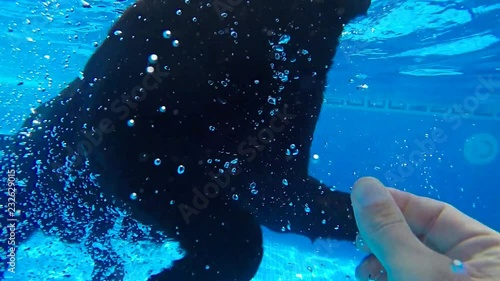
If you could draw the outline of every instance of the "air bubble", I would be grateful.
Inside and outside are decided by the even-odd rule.
[[[146,69],[146,72],[150,74],[153,73],[154,73],[154,67],[150,66],[149,65]]]
[[[183,174],[185,171],[185,167],[183,165],[179,165],[177,171],[178,174]]]
[[[211,131],[215,131],[215,127],[213,126],[209,126],[209,130]]]
[[[258,192],[258,190],[254,189],[252,189],[251,192],[251,194],[256,195]]]
[[[171,200],[170,203],[170,205],[174,205],[175,204],[175,200]]]
[[[283,179],[282,182],[283,185],[288,186],[288,182],[287,179]]]
[[[272,47],[273,51],[280,53],[284,51],[284,47],[279,45],[275,45]]]
[[[131,201],[132,200],[136,200],[137,198],[137,194],[135,193],[131,193],[130,196]]]
[[[161,106],[159,109],[159,110],[161,113],[165,113],[166,111],[166,107],[165,106]]]
[[[456,259],[452,261],[452,265],[451,268],[454,273],[462,274],[466,273],[466,269],[465,266],[462,261]]]
[[[114,30],[114,35],[117,36],[121,35],[122,33],[122,31],[120,30],[116,30],[115,32]]]
[[[149,57],[149,63],[154,64],[156,64],[158,60],[158,56],[155,54],[151,54]]]
[[[238,33],[234,31],[233,32],[232,30],[231,35],[233,38],[237,38],[238,37]]]
[[[161,163],[161,159],[157,158],[154,160],[154,164],[157,166],[159,166]]]
[[[268,103],[274,105],[276,105],[276,98],[274,98],[270,96],[268,98]]]
[[[307,205],[309,204],[305,204],[305,205],[304,209],[306,213],[307,213],[311,212],[311,210],[309,206]]]
[[[130,127],[132,127],[136,124],[135,123],[134,119],[131,119],[127,121],[127,125]]]
[[[174,47],[178,47],[180,43],[179,42],[178,40],[174,40],[172,43],[173,48]]]
[[[180,16],[181,14],[182,16],[182,9],[181,11],[180,9],[176,11],[176,15]]]
[[[166,30],[163,32],[163,36],[166,40],[167,39],[171,38],[171,34],[172,35],[170,30]]]
[[[253,182],[251,183],[250,184],[250,189],[255,189],[256,188],[256,184],[257,183]]]
[[[239,198],[240,197],[236,194],[233,194],[232,197],[233,200],[238,200]]]
[[[286,44],[290,41],[291,37],[287,34],[285,34],[281,36],[279,40],[279,44]]]

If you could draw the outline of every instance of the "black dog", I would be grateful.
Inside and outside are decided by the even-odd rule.
[[[367,12],[370,0],[154,0],[140,0],[126,11],[111,29],[107,38],[86,64],[83,79],[76,79],[58,96],[37,109],[26,122],[7,151],[4,170],[13,170],[18,180],[16,198],[19,235],[17,242],[24,241],[36,228],[73,242],[84,241],[96,263],[92,280],[122,280],[124,275],[121,261],[109,246],[109,231],[121,215],[113,210],[118,208],[129,213],[120,235],[136,231],[137,222],[148,225],[152,231],[136,238],[151,237],[160,240],[166,236],[179,241],[186,256],[149,280],[188,281],[248,281],[255,275],[263,255],[261,224],[273,230],[297,233],[314,240],[321,237],[353,241],[357,232],[348,194],[333,191],[308,175],[309,150],[322,102],[327,73],[331,67],[343,26],[352,19]]]

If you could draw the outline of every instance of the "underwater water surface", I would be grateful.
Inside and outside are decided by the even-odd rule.
[[[310,174],[339,190],[348,191],[357,178],[374,175],[390,186],[448,202],[467,214],[496,230],[500,231],[500,85],[500,4],[484,0],[436,1],[423,0],[373,0],[369,15],[356,20],[345,29],[336,55],[325,95],[325,101],[316,130],[311,151]],[[92,8],[84,8],[80,1],[49,0],[45,1],[1,1],[3,13],[0,17],[0,135],[7,136],[14,134],[33,108],[57,95],[64,86],[81,72],[89,57],[104,39],[110,26],[133,1],[89,1]],[[254,281],[301,280],[354,280],[355,267],[364,256],[351,243],[323,240],[313,243],[301,236],[264,230],[264,259]],[[18,273],[5,277],[14,280],[91,280],[92,260],[81,245],[65,243],[37,232],[17,252]],[[144,280],[179,257],[176,242],[132,244],[126,241],[115,240],[111,245],[126,263],[126,281]]]

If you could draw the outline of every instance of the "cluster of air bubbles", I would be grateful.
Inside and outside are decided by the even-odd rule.
[[[295,156],[299,154],[299,150],[296,146],[295,144],[291,144],[289,148],[287,148],[286,153],[287,156],[293,156],[291,155]]]
[[[183,174],[185,171],[185,167],[183,165],[179,165],[177,169],[177,173],[179,174]]]
[[[311,212],[311,210],[307,203],[306,203],[304,207],[305,212],[307,213]]]
[[[227,161],[225,162],[223,168],[224,166],[224,169],[220,168],[218,172],[222,174],[226,171],[223,169],[230,170],[231,173],[235,174],[237,171],[236,167],[233,167],[238,164],[238,158],[236,158],[230,161],[231,162]],[[211,159],[210,158],[207,162],[207,163],[211,163]],[[216,162],[220,162],[220,159],[216,159],[215,158]]]
[[[164,30],[162,34],[163,38],[167,39],[171,39],[172,35],[172,32],[169,30]],[[181,43],[177,40],[173,40],[172,42],[172,46],[174,47],[178,47],[180,44]]]
[[[291,228],[291,224],[289,220],[287,223],[286,229],[284,226],[280,229],[284,232],[288,229],[290,232]]]
[[[130,127],[132,127],[136,124],[135,123],[134,119],[131,119],[127,121],[127,125]]]
[[[249,188],[250,186],[251,194],[255,195],[259,192],[258,191],[256,188],[256,184],[255,182],[251,182]]]
[[[209,162],[209,164],[213,162],[213,161],[217,163],[220,163],[221,160],[217,158],[213,160],[212,159],[208,159],[207,162],[208,164]]]

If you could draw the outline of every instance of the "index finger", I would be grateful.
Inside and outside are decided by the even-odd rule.
[[[468,259],[475,253],[467,251],[474,250],[479,251],[482,249],[462,249],[462,245],[475,237],[498,235],[497,232],[463,213],[454,207],[446,203],[428,198],[418,196],[392,188],[388,188],[390,192],[404,216],[414,234],[422,238],[422,242],[442,254],[453,255],[461,255],[461,259]]]

